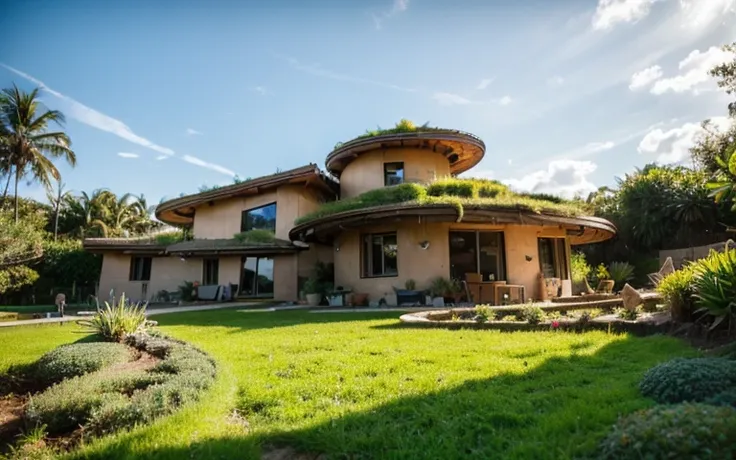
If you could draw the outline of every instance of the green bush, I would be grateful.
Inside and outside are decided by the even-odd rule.
[[[126,337],[126,342],[142,351],[147,352],[162,359],[152,369],[112,372],[109,368],[64,380],[30,399],[25,415],[28,423],[38,425],[45,424],[50,434],[64,434],[82,426],[89,432],[96,435],[112,432],[121,428],[149,422],[157,417],[171,413],[179,407],[197,399],[202,391],[210,386],[214,380],[216,372],[215,362],[201,351],[187,344],[168,338],[137,333]]]
[[[720,393],[704,401],[706,402],[704,403],[716,406],[730,406],[736,408],[736,388],[731,388]]]
[[[643,395],[651,398],[660,403],[701,402],[722,392],[736,385],[736,362],[720,358],[700,358],[690,359],[678,358],[653,367],[646,372],[639,386]]]
[[[111,365],[131,361],[134,357],[134,350],[127,346],[119,343],[111,343],[98,342],[94,343],[84,343],[65,345],[59,347],[46,353],[36,362],[34,376],[46,383],[57,382],[72,377],[79,376],[96,371]]]
[[[107,340],[118,341],[122,341],[127,334],[131,334],[146,328],[145,304],[128,304],[124,293],[117,303],[110,304],[105,301],[105,307],[96,313],[92,318],[78,321],[78,324],[91,330]]]
[[[673,319],[678,322],[685,322],[690,320],[693,313],[694,300],[693,296],[694,292],[694,277],[693,264],[684,267],[664,277],[657,286],[657,291],[661,294],[667,305],[670,309]]]
[[[587,262],[585,254],[578,252],[574,252],[571,256],[571,271],[572,281],[576,282],[581,282],[587,278],[591,272],[592,268]]]
[[[545,320],[546,318],[544,311],[538,306],[532,305],[524,305],[517,316],[518,319],[522,321],[526,321],[530,324],[538,324]]]
[[[179,285],[177,289],[179,293],[179,296],[182,301],[188,302],[196,300],[197,296],[196,295],[196,289],[193,282],[189,281],[185,281],[180,285]]]
[[[275,241],[275,233],[269,230],[263,229],[253,229],[248,231],[237,233],[233,235],[234,239],[243,244],[260,244],[271,243]]]
[[[695,312],[704,312],[714,317],[713,328],[725,321],[726,325],[736,317],[736,249],[728,249],[723,252],[711,251],[708,257],[700,260],[693,265],[694,275],[694,291],[695,305],[700,308]]]
[[[728,459],[736,457],[736,410],[729,407],[717,407],[704,404],[686,404],[670,406],[658,406],[629,415],[620,419],[609,434],[601,443],[597,458],[614,460],[669,459]]]
[[[627,262],[613,262],[608,265],[608,270],[610,277],[610,279],[614,280],[614,285],[615,289],[619,289],[623,287],[624,284],[633,279],[634,275],[634,266],[633,266]]]

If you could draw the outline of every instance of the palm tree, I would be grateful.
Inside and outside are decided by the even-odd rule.
[[[46,192],[47,198],[52,207],[54,214],[54,241],[56,241],[58,236],[59,218],[62,205],[66,204],[71,194],[70,190],[64,191],[65,184],[58,180],[56,191],[54,192],[48,188]]]
[[[71,142],[67,135],[60,131],[49,131],[49,125],[54,122],[62,127],[65,119],[61,112],[54,110],[44,110],[37,99],[38,87],[29,93],[22,92],[15,84],[12,88],[2,90],[2,98],[0,102],[0,125],[4,125],[3,132],[4,141],[8,146],[10,162],[14,170],[15,221],[18,222],[18,184],[21,178],[29,173],[45,187],[50,187],[51,179],[60,180],[60,174],[51,159],[64,157],[71,166],[76,166],[76,154],[70,149]],[[38,116],[38,111],[44,111]]]

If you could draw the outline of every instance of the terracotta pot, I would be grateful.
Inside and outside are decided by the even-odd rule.
[[[368,294],[366,293],[353,293],[352,296],[352,305],[355,306],[366,306],[368,302]]]

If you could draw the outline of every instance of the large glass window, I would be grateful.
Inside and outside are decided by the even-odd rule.
[[[129,281],[150,281],[152,258],[150,257],[139,257],[131,257],[129,275]]]
[[[540,270],[545,278],[555,278],[568,279],[568,261],[565,238],[538,238],[538,247]]]
[[[272,203],[267,205],[256,208],[243,211],[241,217],[241,232],[257,229],[275,232],[276,224],[276,203]]]
[[[363,272],[364,277],[395,276],[398,274],[397,257],[398,246],[396,233],[386,233],[384,234],[374,234],[364,235],[362,252]]]
[[[215,285],[219,284],[218,277],[219,279],[219,259],[215,258],[207,258],[203,260],[203,266],[202,285]]]
[[[264,257],[242,257],[241,274],[240,295],[252,297],[272,297],[274,293],[274,262],[272,258]]]
[[[384,163],[384,182],[385,186],[397,185],[404,182],[404,162],[393,162],[391,163]]]
[[[482,281],[505,280],[504,247],[503,232],[463,231],[454,231],[449,233],[450,257],[450,274],[453,279],[464,280],[467,273],[482,274]]]

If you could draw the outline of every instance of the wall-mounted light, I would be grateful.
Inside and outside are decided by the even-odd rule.
[[[419,242],[420,249],[426,250],[429,248],[430,244],[430,242],[426,240]]]
[[[338,245],[335,246],[335,251],[338,252],[340,251],[340,246]]]

